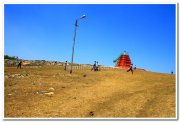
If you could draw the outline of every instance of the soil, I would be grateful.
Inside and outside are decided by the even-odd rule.
[[[145,71],[136,70],[133,75],[125,70],[115,69],[103,69],[100,71],[92,71],[89,69],[75,69],[71,75],[68,70],[64,71],[63,66],[43,66],[41,67],[22,67],[22,69],[18,69],[15,67],[5,67],[4,72],[5,77],[4,88],[4,117],[7,118],[133,118],[172,118],[176,117],[175,86],[176,88],[175,75],[156,73]]]

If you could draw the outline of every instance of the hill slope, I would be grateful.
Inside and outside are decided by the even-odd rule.
[[[165,117],[175,117],[175,75],[163,74],[136,70],[133,75],[129,72],[128,74],[125,70],[113,69],[105,69],[98,72],[91,71],[91,69],[75,70],[71,76],[68,71],[70,70],[64,71],[62,66],[46,66],[42,67],[24,67],[21,69],[17,69],[14,67],[5,67],[5,89],[4,117],[31,117],[36,118],[43,117],[47,118],[51,117],[58,118],[74,117],[83,118],[97,118],[105,117],[109,118],[113,117],[117,118],[132,117],[141,117],[145,118],[158,117],[158,118]]]

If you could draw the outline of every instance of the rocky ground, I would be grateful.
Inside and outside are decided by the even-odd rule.
[[[89,68],[83,69],[78,69],[74,70],[73,74],[69,74],[69,70],[64,71],[63,66],[51,66],[45,65],[47,66],[22,67],[22,69],[18,69],[14,67],[5,66],[4,73],[5,77],[4,86],[4,117],[7,118],[51,118],[105,118],[129,118],[134,117],[139,118],[162,118],[166,117],[171,118],[175,117],[176,110],[175,97],[175,75],[156,73],[144,71],[135,71],[134,74],[128,73],[124,70],[116,69],[105,69],[98,72],[91,71]]]

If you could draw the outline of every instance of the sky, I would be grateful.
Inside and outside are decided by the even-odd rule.
[[[100,65],[111,66],[116,66],[112,61],[125,51],[129,54],[131,60],[134,66],[153,72],[170,73],[171,71],[175,72],[176,64],[176,4],[4,4],[4,54],[12,56],[17,56],[21,59],[35,60],[64,61],[71,61],[73,37],[74,37],[75,20],[78,19],[78,27],[76,33],[76,37],[74,53],[74,62],[84,64],[92,64],[96,61],[98,61]],[[86,15],[86,19],[79,19],[81,15]]]

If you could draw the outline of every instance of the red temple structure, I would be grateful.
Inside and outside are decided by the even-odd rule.
[[[126,52],[125,50],[124,53],[120,55],[117,59],[112,62],[115,62],[116,63],[116,67],[118,67],[122,69],[129,69],[131,64],[131,60],[129,56]]]

